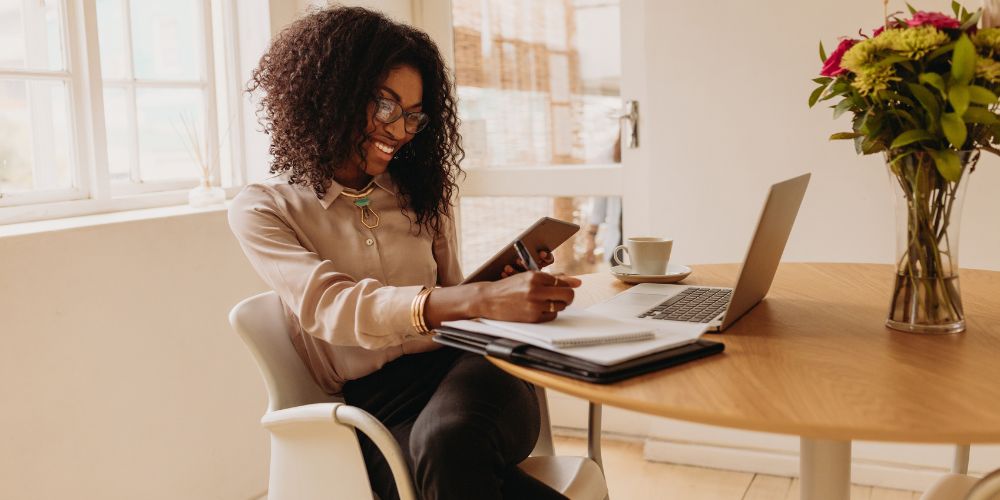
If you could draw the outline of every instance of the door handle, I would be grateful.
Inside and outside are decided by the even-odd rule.
[[[638,148],[639,144],[639,117],[638,102],[634,100],[628,100],[624,102],[623,110],[623,114],[618,117],[622,123],[622,136],[627,138],[628,148],[633,149]]]

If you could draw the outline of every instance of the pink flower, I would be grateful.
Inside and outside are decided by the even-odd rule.
[[[910,27],[914,27],[926,25],[931,25],[938,29],[957,28],[961,26],[959,20],[941,13],[933,12],[918,11],[914,14],[912,19],[908,20],[907,23]]]
[[[905,27],[905,25],[897,20],[893,19],[888,22],[888,29],[895,29]],[[878,26],[873,32],[871,36],[873,38],[878,36],[885,31],[886,27],[884,26]]]
[[[856,39],[843,39],[835,50],[826,60],[820,73],[822,76],[835,77],[847,71],[841,67],[841,61],[844,54],[854,45],[860,41]]]

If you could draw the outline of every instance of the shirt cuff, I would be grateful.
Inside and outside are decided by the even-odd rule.
[[[417,338],[422,337],[413,327],[411,314],[412,302],[420,291],[425,288],[422,286],[406,286],[402,287],[395,287],[389,299],[390,303],[385,311],[389,312],[391,324],[391,331],[399,334],[401,342]]]

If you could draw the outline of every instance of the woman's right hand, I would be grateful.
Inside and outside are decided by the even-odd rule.
[[[558,312],[564,310],[574,299],[574,289],[582,284],[578,278],[562,275],[556,275],[535,271],[529,271],[516,274],[495,282],[483,283],[479,294],[477,307],[480,317],[499,320],[534,323],[550,321],[556,318]]]

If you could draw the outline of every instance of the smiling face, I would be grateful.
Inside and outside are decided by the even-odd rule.
[[[368,128],[366,132],[368,137],[363,146],[365,150],[367,163],[365,173],[372,176],[376,176],[386,171],[394,154],[413,138],[414,134],[408,133],[404,127],[405,118],[401,117],[389,125],[374,118],[376,106],[374,102],[368,106]],[[385,79],[377,90],[379,97],[392,101],[400,105],[404,112],[420,112],[423,93],[422,80],[419,72],[411,66],[405,65],[390,70]]]

